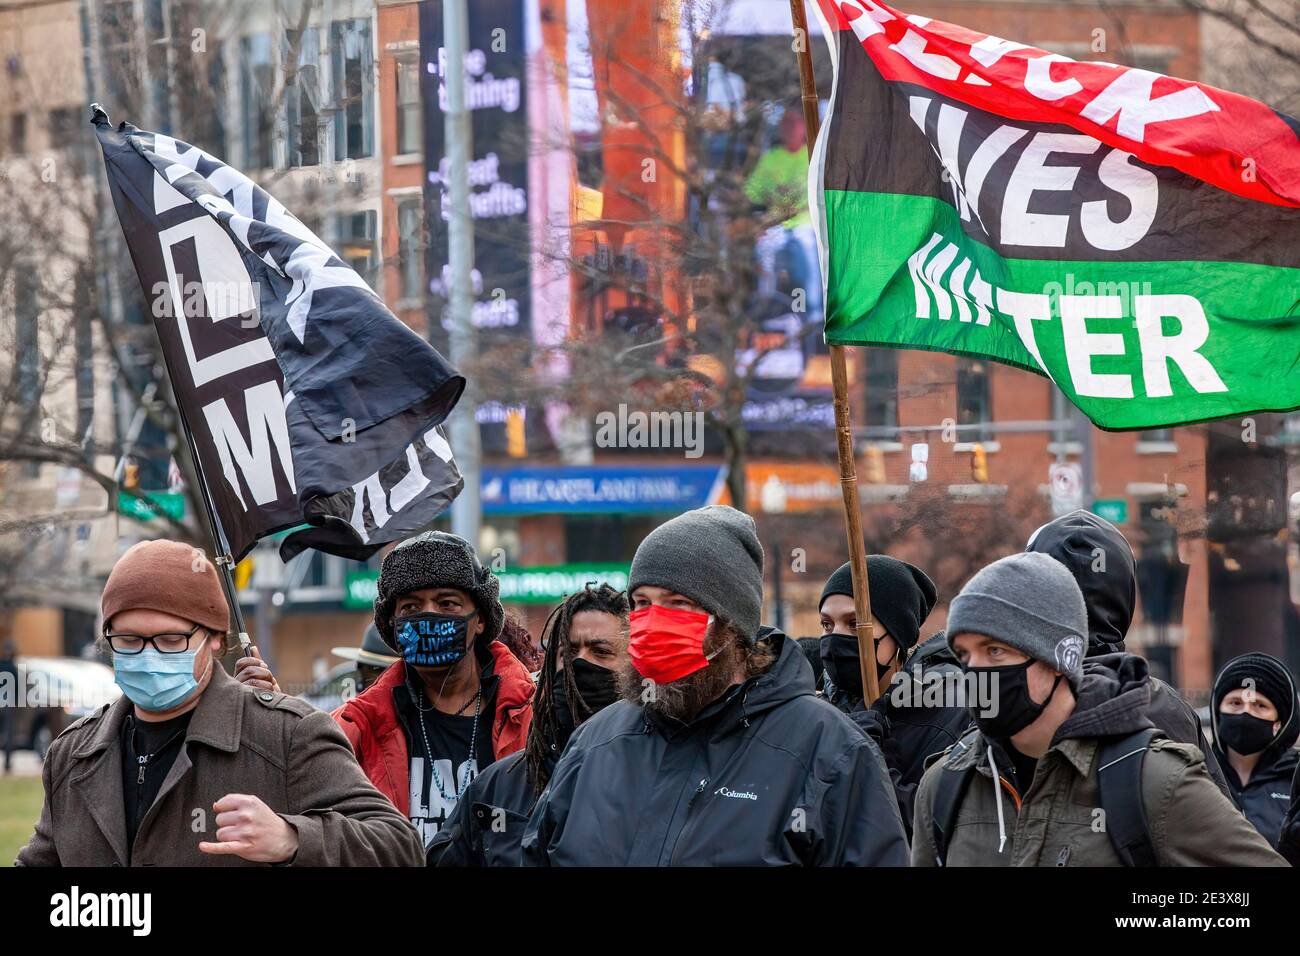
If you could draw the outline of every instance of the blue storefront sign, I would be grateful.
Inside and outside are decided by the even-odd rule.
[[[482,477],[481,503],[484,514],[538,514],[553,513],[588,514],[678,512],[716,503],[724,485],[725,468],[719,465],[683,465],[661,467],[657,466],[484,468]]]

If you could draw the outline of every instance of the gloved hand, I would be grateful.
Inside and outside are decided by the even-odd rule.
[[[883,749],[891,734],[891,727],[888,717],[874,709],[863,709],[860,703],[859,708],[849,713],[849,718],[869,737],[879,746]]]
[[[865,734],[875,742],[880,749],[890,770],[895,771],[899,770],[900,758],[896,740],[893,736],[891,723],[885,709],[880,706],[865,707],[861,704],[847,715]]]

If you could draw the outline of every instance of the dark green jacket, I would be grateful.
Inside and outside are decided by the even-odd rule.
[[[932,825],[934,796],[940,774],[974,768],[975,773],[959,807],[946,855],[948,866],[1121,866],[1107,832],[1098,790],[1098,753],[1104,737],[1124,735],[1151,726],[1144,714],[1151,697],[1145,662],[1133,655],[1114,655],[1114,666],[1086,673],[1074,712],[1061,726],[1046,754],[1037,762],[1032,781],[1016,781],[1014,767],[1001,748],[974,728],[927,770],[918,791],[912,851],[913,866],[937,865]],[[1203,755],[1196,747],[1162,738],[1155,740],[1143,759],[1142,801],[1159,866],[1282,866],[1286,864],[1209,777]],[[999,773],[996,785],[989,761],[990,748]]]

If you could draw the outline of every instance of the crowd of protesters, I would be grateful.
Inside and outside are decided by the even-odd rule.
[[[1209,741],[1190,705],[1124,646],[1137,598],[1133,552],[1118,529],[1086,511],[1060,517],[1034,532],[1027,549],[981,568],[950,601],[946,629],[922,641],[924,623],[941,596],[925,570],[884,554],[867,560],[879,697],[866,699],[849,564],[829,576],[820,599],[821,637],[796,640],[762,623],[764,554],[751,518],[723,505],[683,513],[652,531],[636,549],[625,593],[595,581],[562,602],[543,628],[540,652],[501,606],[498,579],[462,537],[430,531],[398,544],[382,561],[371,629],[356,654],[360,690],[330,716],[285,693],[256,651],[236,661],[233,680],[220,665],[231,620],[216,569],[191,547],[167,540],[136,544],[116,564],[102,594],[103,639],[124,696],[68,728],[51,746],[44,765],[45,807],[18,865],[129,866],[195,864],[519,866],[799,865],[806,866],[1272,866],[1300,862],[1297,687],[1285,664],[1263,653],[1229,661],[1213,683]]]

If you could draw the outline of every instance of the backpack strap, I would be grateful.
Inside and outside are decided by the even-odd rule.
[[[956,822],[960,806],[973,775],[977,772],[974,766],[961,770],[944,769],[938,776],[936,789],[932,805],[932,833],[938,866],[946,866],[948,848]]]
[[[1154,846],[1150,836],[1142,796],[1142,771],[1145,755],[1153,739],[1164,736],[1157,728],[1150,727],[1125,736],[1108,739],[1100,746],[1097,772],[1101,807],[1105,815],[1106,831],[1123,865],[1127,867],[1153,867],[1158,865]]]

